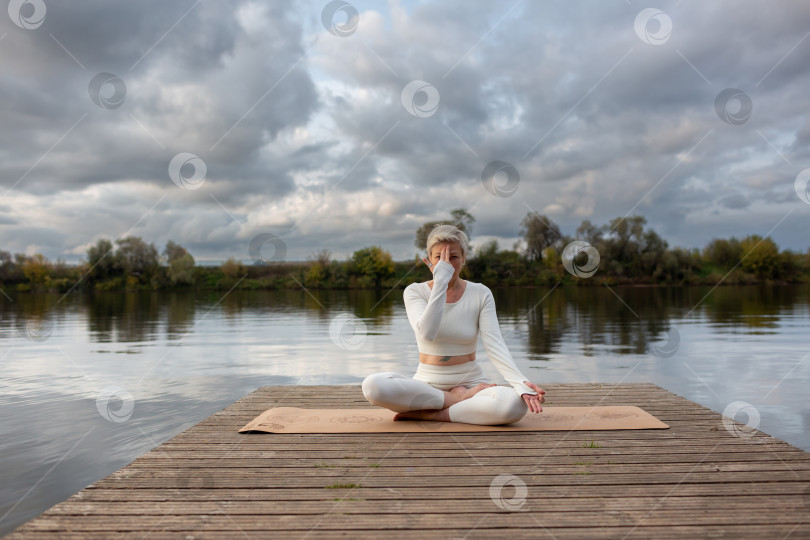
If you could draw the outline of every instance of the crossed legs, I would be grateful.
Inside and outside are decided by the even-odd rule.
[[[460,385],[446,391],[436,388],[425,382],[413,379],[394,372],[381,372],[367,376],[362,383],[363,394],[371,403],[398,413],[394,419],[413,418],[428,420],[459,422],[482,425],[495,425],[512,423],[522,418],[528,410],[528,406],[512,388],[485,383],[469,388]]]

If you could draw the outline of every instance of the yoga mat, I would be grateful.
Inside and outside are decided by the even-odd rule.
[[[239,432],[259,431],[273,433],[349,433],[382,432],[439,432],[519,431],[617,430],[622,429],[666,429],[670,427],[640,408],[634,406],[552,407],[544,406],[541,413],[528,412],[521,420],[511,424],[492,426],[486,426],[454,422],[429,421],[409,419],[393,421],[395,412],[382,408],[342,409],[308,409],[292,407],[276,407],[265,411],[239,430]]]

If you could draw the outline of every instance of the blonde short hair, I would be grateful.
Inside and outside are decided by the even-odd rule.
[[[463,257],[466,261],[468,249],[468,237],[463,231],[452,225],[446,224],[440,224],[432,229],[428,236],[426,245],[428,256],[430,256],[431,250],[434,245],[438,243],[450,242],[459,244],[462,250]]]

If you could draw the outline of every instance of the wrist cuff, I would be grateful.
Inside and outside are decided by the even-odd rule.
[[[442,281],[446,279],[449,283],[449,280],[452,276],[455,270],[453,266],[449,263],[445,261],[440,260],[435,266],[433,274],[434,280],[440,280]]]
[[[538,395],[538,392],[534,390],[522,383],[513,383],[512,385],[514,389],[515,389],[519,396],[522,396],[523,394]]]

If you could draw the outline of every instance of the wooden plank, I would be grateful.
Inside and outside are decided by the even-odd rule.
[[[185,452],[181,454],[165,453],[151,453],[132,462],[129,468],[203,467],[221,466],[226,467],[325,467],[324,463],[330,466],[368,466],[364,460],[376,462],[385,467],[402,466],[425,466],[421,463],[414,463],[413,456],[401,451],[372,454],[366,453],[361,456],[350,455],[351,449],[341,451],[299,452],[234,451],[230,452]],[[626,453],[609,457],[584,453],[574,457],[552,455],[543,457],[543,463],[557,466],[570,464],[582,458],[595,464],[622,465],[630,464],[648,466],[652,463],[661,464],[691,462],[692,454],[681,455],[671,454]],[[449,450],[423,450],[422,457],[432,456],[430,466],[466,466],[469,461],[468,457],[473,457],[478,464],[498,465],[512,463],[519,466],[525,463],[525,453],[498,455],[491,450],[471,450],[462,454],[457,448]],[[810,466],[810,457],[794,452],[787,451],[775,456],[767,453],[755,454],[743,451],[711,451],[711,462],[760,463],[765,464],[774,462],[795,464],[798,468]]]
[[[623,510],[607,511],[579,509],[575,512],[545,512],[542,508],[525,511],[506,512],[492,505],[493,510],[481,516],[474,513],[391,513],[380,515],[373,513],[353,513],[349,504],[334,504],[330,513],[323,515],[295,515],[254,514],[242,516],[232,514],[232,508],[224,509],[220,507],[218,512],[181,515],[153,515],[81,516],[48,514],[30,522],[29,531],[56,531],[64,527],[72,531],[97,531],[150,529],[159,525],[161,530],[176,531],[230,531],[238,535],[238,528],[247,531],[264,531],[287,530],[307,532],[316,529],[369,530],[443,528],[458,528],[471,527],[478,517],[486,517],[486,526],[501,528],[537,528],[539,523],[556,528],[598,523],[602,527],[633,526],[641,524],[649,526],[696,525],[766,525],[785,524],[800,525],[806,518],[806,511],[785,509],[773,514],[759,512],[739,513],[710,509],[687,511],[657,509],[653,512],[641,510]]]
[[[301,487],[322,488],[335,483],[356,483],[366,487],[412,487],[422,485],[427,486],[440,484],[455,485],[460,489],[475,486],[489,486],[495,477],[501,474],[518,474],[525,485],[532,486],[600,484],[623,485],[679,484],[687,479],[693,483],[724,483],[762,481],[801,481],[810,482],[810,471],[733,471],[657,473],[651,470],[641,474],[593,474],[589,475],[559,474],[544,471],[530,474],[529,469],[512,472],[511,468],[498,467],[489,469],[477,468],[466,475],[426,474],[416,469],[400,476],[379,474],[372,470],[353,473],[345,470],[326,470],[321,474],[304,475],[296,471],[287,476],[281,477],[278,471],[247,471],[216,469],[197,473],[194,480],[189,480],[189,470],[129,471],[118,471],[93,485],[106,487],[116,483],[124,483],[130,488],[167,486],[174,487],[187,485],[191,481],[197,482],[196,487],[222,488],[249,487]]]
[[[424,513],[437,512],[436,501],[429,499],[390,499],[384,500],[353,497],[342,499],[338,496],[326,498],[329,494],[324,494],[325,499],[304,501],[274,500],[244,500],[238,501],[182,498],[172,499],[176,504],[168,505],[163,502],[149,501],[109,501],[102,505],[92,501],[68,501],[53,508],[53,515],[165,515],[206,514],[220,512],[223,507],[233,514],[322,514],[337,502],[348,507],[352,513],[396,513],[405,511]],[[709,508],[725,511],[771,508],[776,503],[781,508],[799,511],[805,510],[803,502],[788,494],[767,496],[757,495],[731,498],[724,496],[650,498],[644,497],[618,497],[599,500],[598,505],[601,510],[684,510]],[[559,512],[577,512],[579,508],[593,507],[594,501],[593,497],[573,497],[554,501],[544,496],[539,498],[527,498],[524,507]],[[465,513],[488,512],[499,510],[490,499],[442,499],[441,504],[464,508]]]
[[[660,432],[656,435],[645,436],[625,430],[607,431],[600,432],[604,440],[616,445],[646,447],[660,447],[659,441],[667,441],[667,445],[673,445],[678,443],[699,446],[712,446],[718,442],[723,446],[730,445],[739,446],[756,445],[768,448],[779,448],[794,451],[802,451],[788,443],[765,435],[748,438],[736,437],[728,437],[718,438],[704,432],[682,434],[683,430]],[[242,448],[260,448],[268,446],[267,436],[273,436],[273,448],[285,449],[318,448],[340,448],[345,446],[358,447],[358,438],[345,434],[321,434],[315,440],[295,434],[261,435],[254,433],[237,439],[237,442],[221,442],[205,439],[205,447],[197,443],[178,439],[182,434],[150,451],[177,449],[213,448],[226,449],[238,446]],[[448,443],[445,438],[434,437],[430,440],[431,447],[444,448],[450,445],[456,448],[460,441],[469,446],[491,447],[490,442],[497,440],[500,448],[524,448],[536,445],[544,445],[550,448],[560,446],[579,446],[581,441],[571,438],[571,434],[559,434],[555,437],[546,432],[542,436],[526,437],[527,432],[510,432],[520,436],[504,437],[483,432],[478,437],[470,438],[463,432],[457,432]],[[369,446],[380,447],[390,441],[395,434],[380,433],[364,438],[360,444]],[[406,445],[419,442],[415,433],[401,443]],[[402,440],[401,434],[392,440]]]
[[[585,524],[572,528],[552,527],[547,523],[528,528],[489,528],[485,516],[471,518],[472,526],[456,529],[385,530],[385,538],[393,540],[411,539],[416,535],[423,538],[447,538],[483,539],[502,538],[505,533],[510,537],[518,540],[539,538],[558,540],[577,539],[654,538],[664,540],[690,538],[743,538],[760,539],[767,538],[796,539],[810,537],[810,525],[799,524],[674,526],[660,527],[595,527]],[[305,534],[300,531],[272,531],[272,538],[282,540],[308,538],[319,538],[326,532],[329,538],[364,539],[379,539],[380,531],[372,531],[325,529],[322,524],[311,533]],[[148,531],[130,533],[117,531],[114,538],[124,540],[141,540],[145,538],[157,540],[184,538],[183,533],[162,531],[159,524]],[[259,534],[247,535],[233,528],[225,531],[192,531],[194,540],[219,540],[236,531],[240,537],[257,538]],[[66,540],[109,540],[109,532],[68,532],[60,533],[59,538]],[[16,540],[24,539],[41,540],[55,538],[52,532],[33,532],[24,535],[16,534],[5,538]]]
[[[639,497],[660,500],[684,497],[702,499],[713,496],[723,497],[729,500],[739,497],[753,496],[802,495],[807,487],[805,482],[777,482],[769,483],[755,482],[728,484],[691,484],[688,480],[674,486],[665,484],[657,485],[624,486],[619,491],[613,485],[545,486],[542,493],[546,500],[579,498],[604,499],[623,497]],[[196,480],[190,480],[182,487],[143,488],[89,487],[71,496],[67,501],[134,501],[211,500],[238,500],[257,501],[262,500],[291,501],[323,500],[325,491],[316,489],[263,487],[253,488],[220,488],[211,490],[200,487]],[[407,499],[428,500],[453,500],[458,498],[459,489],[439,486],[430,489],[401,487],[397,488],[355,488],[348,495],[345,491],[333,496],[361,498],[367,500]],[[464,492],[466,499],[485,498],[489,495],[489,487],[472,487]]]

